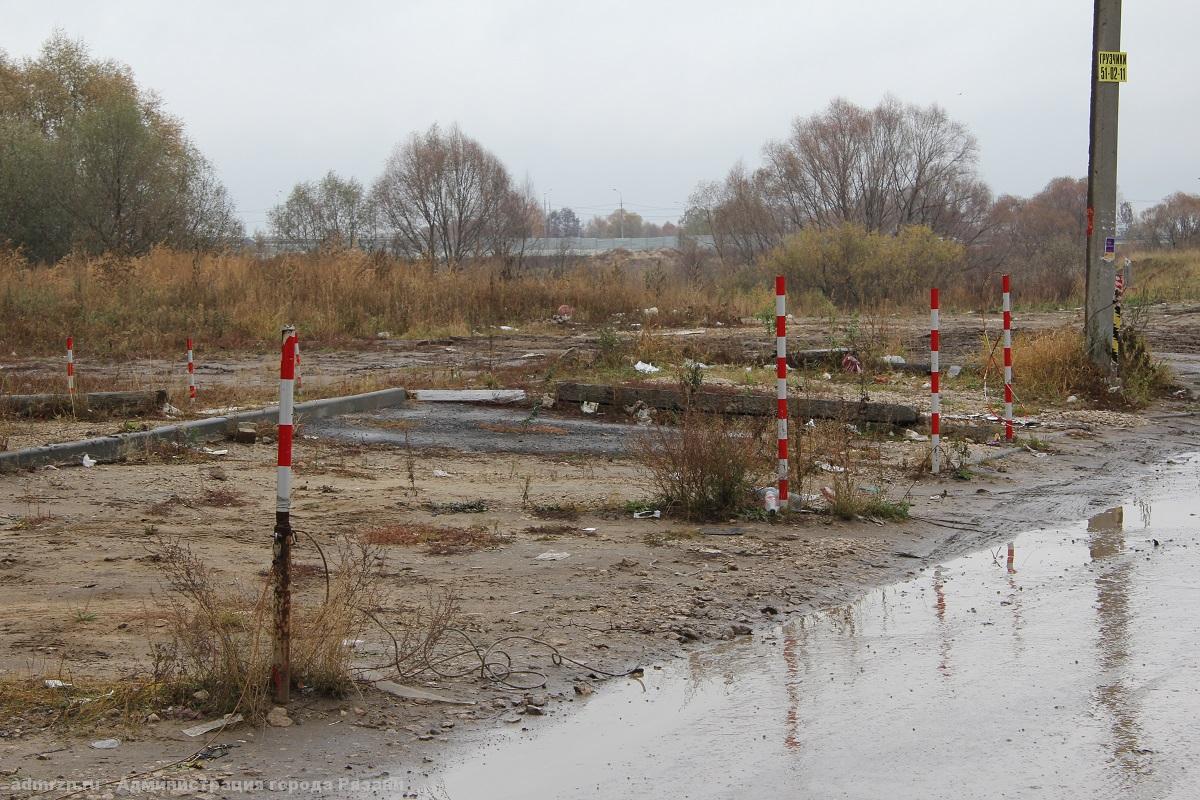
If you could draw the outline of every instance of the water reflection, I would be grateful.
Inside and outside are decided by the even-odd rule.
[[[1124,507],[1114,507],[1088,520],[1089,553],[1095,566],[1096,608],[1099,635],[1097,644],[1101,683],[1095,690],[1095,700],[1109,719],[1111,764],[1119,772],[1114,777],[1127,789],[1150,772],[1149,760],[1144,757],[1149,752],[1140,745],[1141,729],[1138,700],[1132,689],[1126,668],[1129,660],[1132,611],[1130,605],[1134,563],[1125,551]],[[1143,512],[1143,520],[1148,519],[1148,505]]]
[[[935,613],[938,623],[939,647],[939,657],[938,670],[946,680],[952,676],[949,663],[951,638],[946,621],[946,611],[947,607],[944,580],[944,567],[939,565],[934,569],[933,584],[936,599],[935,606]]]

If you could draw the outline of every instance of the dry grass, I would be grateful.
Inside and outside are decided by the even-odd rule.
[[[659,504],[668,511],[690,519],[703,520],[726,519],[756,504],[754,491],[770,479],[772,446],[766,436],[767,423],[763,419],[721,417],[690,413],[683,416],[678,427],[657,426],[646,431],[636,442],[637,456],[647,470],[650,484]]]
[[[1099,398],[1106,393],[1104,377],[1087,358],[1080,330],[1069,327],[1014,336],[1014,390],[1022,401],[1046,401],[1061,403],[1072,394]],[[986,376],[990,385],[1003,387],[1003,371],[1002,350],[995,341],[985,335],[981,345],[980,372]]]
[[[1192,300],[1200,297],[1200,249],[1185,249],[1181,250],[1153,250],[1134,253],[1130,256],[1134,264],[1134,280],[1132,290],[1127,299],[1128,303]]]
[[[426,552],[432,555],[453,555],[473,552],[483,549],[499,547],[509,540],[484,526],[461,528],[434,525],[426,523],[413,522],[396,524],[367,530],[361,537],[366,544],[377,545],[414,547],[424,546]]]
[[[732,321],[766,302],[770,288],[766,281],[750,290],[729,284],[647,279],[656,266],[652,260],[636,262],[625,254],[589,261],[563,271],[528,271],[505,280],[498,264],[480,263],[458,272],[432,271],[428,266],[354,251],[283,256],[262,260],[239,254],[193,254],[160,249],[115,265],[112,259],[69,258],[52,267],[34,267],[12,252],[0,253],[0,317],[9,322],[0,332],[0,348],[28,353],[58,353],[68,332],[75,336],[81,352],[101,357],[137,353],[179,352],[189,332],[208,348],[250,348],[276,344],[281,323],[295,323],[306,341],[322,346],[375,337],[380,330],[407,336],[466,335],[493,325],[548,320],[560,304],[573,305],[578,322],[603,322],[618,314],[639,314],[642,307],[659,306],[662,322]]]
[[[271,653],[271,621],[270,594],[266,583],[256,588],[230,591],[209,566],[179,543],[160,540],[152,547],[170,591],[165,603],[173,641],[158,648],[153,677],[181,702],[189,702],[193,692],[202,689],[208,692],[203,711],[225,713],[237,710],[255,718],[267,710]],[[341,696],[352,684],[350,647],[345,643],[359,637],[369,621],[361,609],[379,602],[379,576],[376,553],[369,548],[339,540],[330,559],[328,583],[322,600],[314,602],[293,598],[291,664],[293,683],[320,693]]]

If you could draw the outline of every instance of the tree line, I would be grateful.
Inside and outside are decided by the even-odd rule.
[[[1057,177],[1034,197],[993,196],[978,171],[978,143],[968,128],[936,105],[916,106],[889,97],[871,109],[838,98],[819,112],[795,119],[786,137],[764,143],[758,167],[735,163],[722,180],[699,183],[678,223],[654,224],[623,208],[583,223],[572,208],[543,209],[530,183],[518,183],[498,157],[456,126],[433,125],[397,144],[370,185],[330,172],[318,180],[299,182],[267,216],[270,235],[319,247],[385,243],[392,252],[457,267],[481,256],[517,261],[532,236],[674,236],[705,234],[713,236],[719,261],[729,267],[773,258],[804,233],[822,253],[847,236],[874,237],[862,249],[875,259],[900,257],[878,237],[902,237],[909,229],[922,229],[963,249],[954,273],[1020,269],[1060,293],[1070,292],[1076,271],[1062,269],[1077,258],[1086,229],[1084,181]],[[208,249],[243,241],[245,233],[212,167],[153,93],[138,87],[127,65],[92,58],[84,45],[56,33],[35,57],[16,61],[0,52],[0,242],[17,247],[32,261],[53,262],[72,252],[135,255],[160,244],[180,249]],[[1137,216],[1126,203],[1119,214],[1123,234],[1144,247],[1200,247],[1200,195],[1177,193]],[[947,265],[947,254],[918,236],[904,240]],[[871,291],[869,281],[861,287],[828,285],[829,296]]]

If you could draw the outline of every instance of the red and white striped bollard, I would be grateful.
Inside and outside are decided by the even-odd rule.
[[[788,414],[786,344],[786,282],[784,276],[776,276],[776,355],[778,467],[778,499],[781,510],[789,507]]]
[[[930,373],[931,404],[930,425],[932,453],[931,460],[932,474],[939,474],[941,467],[940,434],[940,373],[939,360],[940,338],[939,303],[939,290],[935,287],[930,291],[931,315],[931,331],[930,346],[931,350]]]
[[[68,336],[66,344],[66,369],[68,393],[73,401],[76,392],[75,381],[74,346],[74,341],[72,336]]]
[[[277,472],[276,517],[273,539],[274,620],[273,641],[273,656],[271,673],[274,701],[281,704],[288,702],[290,693],[290,551],[294,536],[290,523],[290,499],[292,476],[292,451],[294,427],[293,415],[297,336],[294,327],[288,325],[282,329],[283,341],[281,355],[279,414],[277,432]]]
[[[1013,402],[1012,379],[1011,305],[1010,284],[1010,276],[1006,273],[1002,278],[1003,348],[1005,437],[1008,442],[1013,441]]]
[[[191,337],[188,337],[186,342],[187,348],[187,362],[186,366],[187,370],[188,392],[189,401],[194,402],[196,398],[196,389],[194,369],[193,341]]]

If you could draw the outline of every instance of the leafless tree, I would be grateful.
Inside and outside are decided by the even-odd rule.
[[[466,135],[455,125],[444,132],[436,124],[423,133],[415,134],[395,149],[371,192],[379,210],[381,223],[395,240],[398,250],[458,269],[465,260],[495,252],[499,243],[509,241],[513,231],[514,190],[510,176],[498,158]]]

